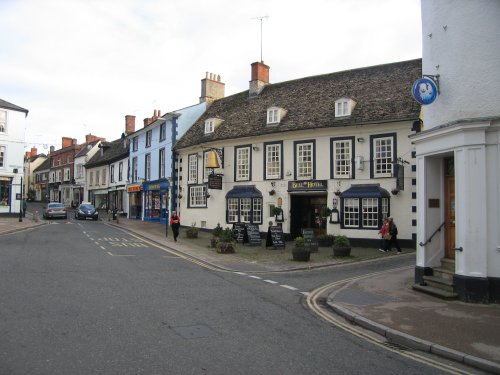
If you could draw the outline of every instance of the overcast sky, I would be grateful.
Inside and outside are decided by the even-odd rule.
[[[272,0],[0,0],[0,98],[29,110],[26,125],[26,148],[37,147],[40,153],[47,153],[50,145],[60,148],[62,136],[74,138],[81,144],[89,133],[111,140],[118,139],[125,128],[125,115],[136,115],[136,129],[142,126],[143,118],[152,116],[154,109],[160,109],[162,114],[199,103],[201,80],[207,72],[219,74],[225,85],[226,96],[248,89],[251,62],[261,61],[261,22],[257,17],[268,16],[262,20],[263,60],[270,68],[271,83],[355,68],[412,59],[421,57],[420,0],[310,0],[306,1]]]

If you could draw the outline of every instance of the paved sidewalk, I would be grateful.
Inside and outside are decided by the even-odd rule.
[[[343,316],[348,320],[383,335],[390,341],[413,348],[433,353],[490,372],[500,374],[500,305],[494,304],[488,305],[470,304],[457,301],[446,301],[412,290],[413,276],[413,267],[370,276],[346,283],[328,291],[327,304],[337,313]],[[236,254],[219,254],[213,249],[209,247],[211,234],[200,230],[198,239],[186,239],[185,228],[182,228],[178,242],[174,242],[171,231],[165,234],[165,226],[159,224],[125,219],[120,219],[118,223],[105,218],[103,223],[115,226],[182,253],[186,256],[200,260],[221,269],[246,272],[273,272],[334,266],[341,263],[395,256],[412,256],[409,250],[405,250],[406,255],[384,254],[374,249],[352,248],[352,257],[345,259],[332,257],[331,249],[321,247],[318,253],[313,253],[309,263],[292,262],[290,253],[293,243],[287,243],[285,249],[266,248],[264,239],[261,246],[253,247],[237,244]],[[44,220],[34,221],[30,212],[21,222],[16,218],[0,217],[0,235],[27,229],[45,224]]]

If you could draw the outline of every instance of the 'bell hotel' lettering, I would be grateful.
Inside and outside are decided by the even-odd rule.
[[[305,181],[289,181],[288,184],[288,191],[326,191],[328,186],[327,181],[328,180],[309,180]]]

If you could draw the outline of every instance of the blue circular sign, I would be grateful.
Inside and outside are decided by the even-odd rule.
[[[421,78],[414,82],[412,89],[412,94],[415,100],[421,104],[425,105],[433,103],[437,96],[437,87],[434,81],[428,78]]]

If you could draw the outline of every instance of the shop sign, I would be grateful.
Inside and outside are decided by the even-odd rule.
[[[328,184],[327,180],[306,180],[302,181],[288,181],[288,192],[301,191],[327,191]]]
[[[128,186],[127,188],[127,192],[129,193],[136,192],[140,192],[141,190],[141,186],[139,185],[135,185],[131,186]]]
[[[212,174],[208,176],[208,187],[209,189],[213,189],[222,190],[222,176],[214,175],[212,175]]]

